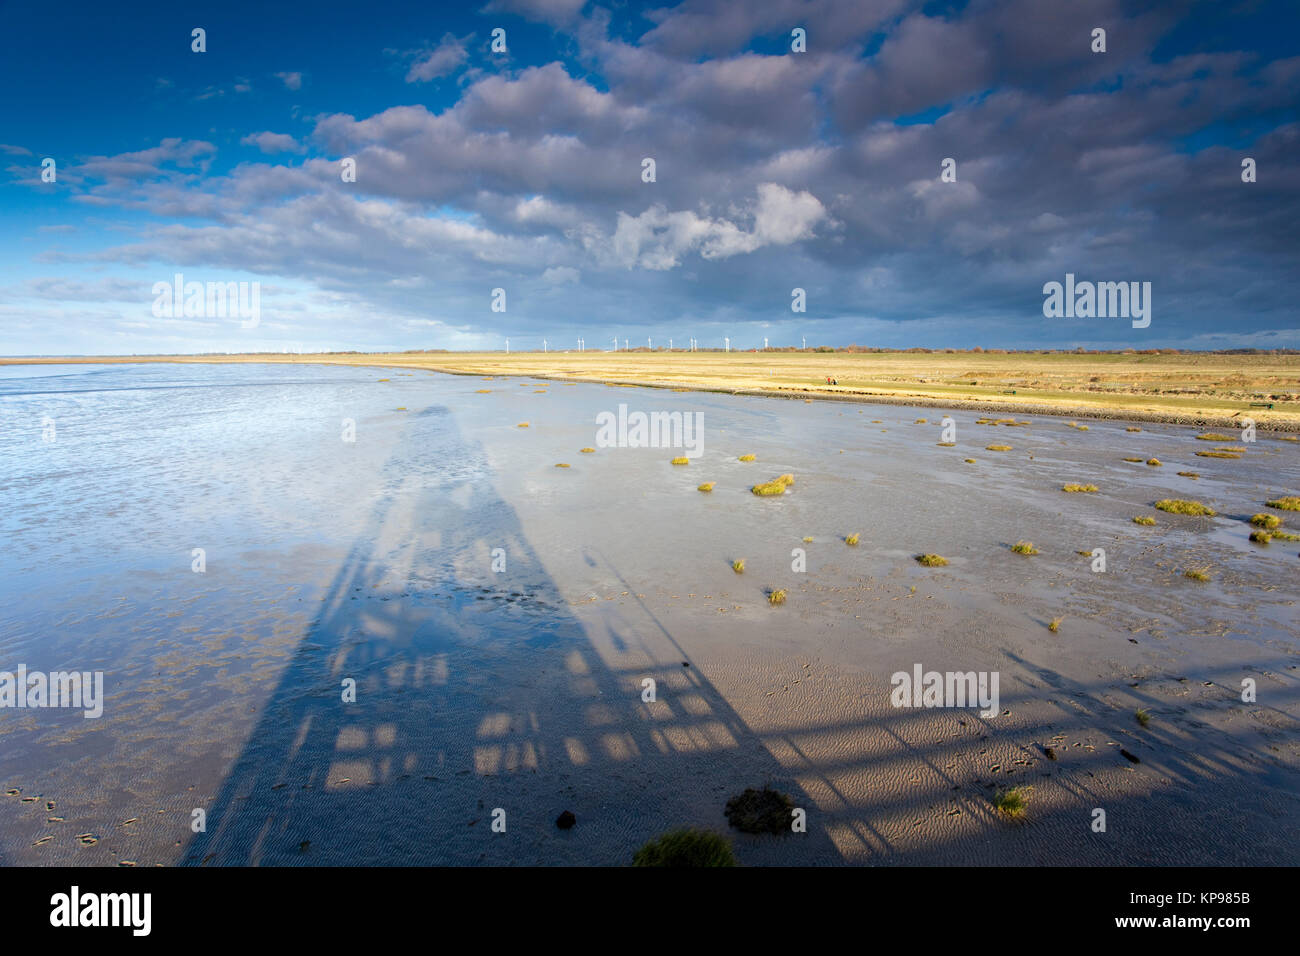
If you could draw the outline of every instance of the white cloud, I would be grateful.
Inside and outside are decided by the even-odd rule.
[[[302,147],[292,135],[264,131],[259,133],[247,135],[239,141],[244,145],[254,145],[266,154],[271,154],[285,152],[302,152]]]
[[[281,79],[287,89],[293,91],[301,90],[303,77],[301,72],[276,72],[275,76]]]
[[[420,51],[406,76],[406,83],[425,82],[454,73],[469,58],[464,41],[447,32],[437,46],[430,50]]]

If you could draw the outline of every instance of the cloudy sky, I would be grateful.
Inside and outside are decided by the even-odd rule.
[[[1120,0],[688,0],[676,6],[595,0],[270,4],[0,4],[0,354],[68,354],[318,349],[503,348],[611,346],[612,339],[736,346],[814,344],[949,347],[1300,347],[1300,6],[1290,0],[1124,2]],[[1151,282],[1152,324],[1143,330],[1120,318],[1044,318],[1042,286],[1069,273],[1081,280]],[[156,315],[153,286],[180,273],[190,282],[260,282],[260,320]],[[806,290],[806,313],[792,312],[792,289]],[[1242,182],[1242,159],[1255,160],[1257,182]],[[193,52],[193,28],[205,29],[206,52]],[[955,159],[955,183],[941,180],[944,159]],[[805,31],[806,53],[791,50],[794,29]],[[505,289],[505,312],[492,311],[493,289]],[[1095,28],[1105,29],[1105,53],[1093,52]],[[54,159],[55,182],[41,180],[44,159]],[[340,175],[346,158],[355,159],[355,183]],[[504,30],[505,52],[492,51],[494,30]]]

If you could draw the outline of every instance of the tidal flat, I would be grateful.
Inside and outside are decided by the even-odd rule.
[[[627,865],[645,842],[688,826],[725,835],[743,865],[1256,865],[1300,863],[1300,556],[1295,542],[1250,543],[1251,517],[1269,512],[1297,531],[1300,517],[1265,503],[1300,494],[1300,446],[1262,433],[1235,458],[1202,458],[1197,428],[1091,419],[1087,431],[1032,413],[1009,425],[976,425],[977,413],[954,409],[951,445],[932,407],[854,404],[357,366],[245,364],[14,366],[1,369],[0,669],[103,671],[105,712],[0,708],[0,863],[14,865]],[[619,408],[700,415],[702,443],[682,468],[661,448],[603,447],[596,418]],[[923,669],[1000,674],[999,710],[893,707],[890,678]],[[770,784],[807,812],[807,833],[747,834],[728,828],[728,799]],[[1197,500],[1215,516],[1155,512],[1162,500]],[[782,495],[753,495],[755,482],[794,476]],[[1093,832],[1094,809],[1106,810],[1108,831]],[[1098,490],[1063,495],[1071,482]],[[1032,540],[1031,559],[1010,550]]]

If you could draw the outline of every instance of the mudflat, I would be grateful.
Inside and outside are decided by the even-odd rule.
[[[1300,493],[1300,447],[1280,436],[1201,438],[1201,429],[1029,416],[1005,419],[903,406],[847,404],[502,377],[252,363],[66,368],[11,386],[4,400],[20,421],[58,423],[57,442],[5,434],[3,480],[16,498],[6,515],[0,652],[33,668],[105,671],[104,715],[9,710],[0,724],[0,854],[7,863],[168,864],[625,864],[642,843],[681,825],[724,832],[747,864],[1296,864],[1300,816],[1297,542],[1249,540],[1257,512],[1299,529],[1297,513],[1267,504]],[[630,412],[700,415],[702,446],[607,447],[596,423],[625,405]],[[899,705],[895,677],[917,673],[997,675],[997,707]],[[770,783],[807,814],[807,833],[747,835],[728,827],[727,800]],[[1158,509],[1164,500],[1197,500],[1214,516]],[[786,474],[794,479],[770,497],[751,490]],[[1024,801],[1018,818],[998,808],[1008,790]]]

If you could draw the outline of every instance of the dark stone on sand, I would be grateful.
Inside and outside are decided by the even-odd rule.
[[[1141,762],[1138,757],[1125,749],[1121,748],[1120,752],[1122,756],[1131,762],[1137,764]]]
[[[1055,749],[1052,747],[1045,747],[1044,752],[1047,758],[1051,760],[1057,760],[1057,755]]]
[[[724,812],[731,827],[747,833],[769,833],[776,834],[790,832],[793,800],[786,794],[764,785],[762,790],[748,788],[741,794],[729,800]]]
[[[567,810],[562,812],[556,820],[556,826],[562,830],[570,830],[576,823],[576,816],[571,812]]]

